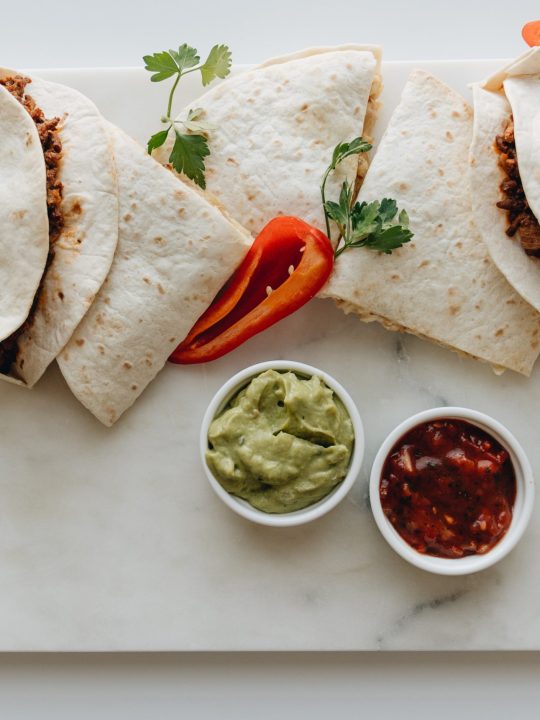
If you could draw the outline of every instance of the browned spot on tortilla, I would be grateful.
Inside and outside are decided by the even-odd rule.
[[[430,116],[431,118],[435,118],[437,117],[437,113],[436,111],[432,109],[430,112]]]
[[[143,323],[143,318],[139,318],[138,321],[139,324]]]
[[[405,191],[408,189],[408,185],[406,183],[402,182],[398,186],[400,190]]]
[[[137,203],[134,201],[130,203],[130,207],[134,210],[138,209],[137,208]]]
[[[430,263],[430,261],[428,260],[423,260],[419,265],[418,267],[420,268],[427,267]]]
[[[454,138],[453,134],[449,131],[446,131],[445,136],[448,141],[452,141]]]
[[[247,196],[248,201],[252,201],[256,198],[256,194],[249,192],[248,191]]]
[[[103,325],[104,321],[102,315],[100,314],[99,313],[96,317],[96,324],[99,325]]]
[[[489,264],[489,262],[490,262],[488,258],[487,257],[483,259],[483,263],[485,264]]]
[[[151,283],[151,282],[150,278],[149,278],[145,276],[144,278],[143,276],[143,280],[146,284],[150,285]]]
[[[348,70],[352,70],[353,68],[352,64],[351,63],[347,63],[346,65],[346,69]]]
[[[453,287],[449,287],[448,290],[448,295],[453,296],[456,294],[456,289]]]
[[[106,354],[105,353],[105,346],[101,344],[98,344],[97,346],[98,352],[102,355]]]
[[[179,208],[177,212],[180,217],[184,217],[186,212],[185,208],[181,207],[182,208]]]
[[[112,408],[108,407],[106,411],[108,413],[109,421],[112,424],[116,421],[117,417],[116,411]]]
[[[64,299],[64,293],[62,291],[58,291],[57,295],[62,302]]]
[[[483,303],[479,302],[475,304],[475,309],[480,310],[482,306],[482,304]]]
[[[438,171],[439,176],[444,176],[444,174],[445,174],[443,169],[441,168],[439,168]]]
[[[24,209],[19,209],[21,210],[14,211],[13,214],[14,219],[18,220],[22,220],[28,211]]]
[[[31,134],[29,132],[28,134],[25,142],[26,146],[30,146],[32,144],[33,140],[33,138]]]
[[[304,120],[303,116],[299,115],[298,114],[295,118],[295,122],[299,124],[301,124],[305,121]]]
[[[79,201],[77,200],[76,200],[71,207],[71,212],[72,212],[77,215],[81,215],[83,213],[83,209]]]
[[[81,338],[75,341],[77,346],[81,347],[85,344],[85,340]]]
[[[130,213],[126,213],[123,217],[123,220],[126,222],[128,222],[132,219],[132,215]]]
[[[309,105],[306,103],[305,103],[300,107],[301,112],[304,112],[308,110],[309,109]]]
[[[131,387],[132,390],[135,391],[138,389],[138,385],[136,384],[132,384]]]
[[[455,244],[456,248],[460,249],[463,248],[463,243],[461,241],[457,241]]]
[[[164,241],[162,237],[160,236],[155,236],[153,240],[155,244],[161,245]]]
[[[538,340],[534,340],[532,341],[531,342],[531,348],[535,350],[536,349],[537,349],[539,345],[539,341]]]
[[[335,81],[337,80],[337,75],[334,73],[330,75],[330,80]]]
[[[233,158],[229,157],[226,161],[228,165],[238,166],[238,162]]]
[[[159,293],[163,295],[164,293],[165,295],[165,290],[161,284],[159,283],[158,282],[157,286]]]
[[[185,198],[185,194],[183,191],[176,189],[174,192],[174,197],[179,200],[184,200]]]
[[[400,275],[395,273],[390,276],[390,278],[393,280],[398,280],[400,279]]]
[[[452,117],[457,118],[461,117],[461,114],[457,111],[453,110],[451,114]]]
[[[62,356],[63,358],[66,362],[69,361],[69,355],[68,351],[65,351]]]
[[[506,301],[507,306],[508,305],[513,305],[517,304],[515,299],[510,299]]]
[[[128,361],[126,361],[123,363],[123,367],[128,370],[132,368],[132,363]]]
[[[470,160],[470,164],[472,167],[476,167],[477,163],[476,158],[472,157]]]
[[[147,358],[145,360],[145,364],[149,367],[153,366],[151,365],[153,364],[151,359]]]
[[[499,337],[503,336],[505,331],[504,328],[500,328],[502,329],[498,329],[495,333],[495,336],[498,337]]]
[[[109,305],[110,303],[110,299],[109,297],[105,297],[103,301],[104,303]]]
[[[461,307],[462,306],[456,305],[450,305],[449,307],[449,311],[451,315],[455,315],[460,311]]]
[[[171,343],[174,343],[176,339],[173,337],[169,339],[170,344]]]

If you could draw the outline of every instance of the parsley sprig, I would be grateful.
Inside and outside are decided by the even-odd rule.
[[[386,198],[380,201],[353,203],[353,187],[346,179],[342,185],[338,202],[326,200],[326,184],[329,176],[345,158],[367,152],[373,148],[371,144],[359,136],[351,141],[338,144],[334,150],[331,162],[324,174],[321,184],[321,195],[325,216],[327,236],[331,239],[330,220],[335,222],[342,240],[335,249],[335,259],[347,249],[363,247],[388,254],[411,240],[413,234],[409,228],[409,219],[405,210],[399,211],[395,200]]]
[[[174,94],[181,78],[190,73],[200,71],[203,86],[207,85],[217,78],[224,78],[230,73],[231,61],[231,53],[227,45],[214,45],[203,64],[196,49],[184,43],[178,49],[160,52],[144,56],[145,69],[153,73],[150,78],[152,82],[160,82],[176,76],[169,95],[166,113],[161,119],[166,128],[152,135],[147,144],[148,154],[164,144],[171,130],[175,133],[175,138],[169,161],[177,172],[184,174],[204,189],[206,186],[204,174],[205,170],[204,158],[210,154],[206,137],[206,133],[211,129],[210,125],[202,120],[203,111],[199,108],[191,109],[186,120],[176,120],[171,117]]]

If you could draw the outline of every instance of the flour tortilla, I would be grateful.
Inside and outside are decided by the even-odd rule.
[[[207,135],[211,155],[205,160],[207,188],[235,219],[255,235],[276,215],[296,215],[321,229],[325,227],[319,188],[321,178],[331,159],[334,148],[338,143],[369,132],[374,120],[375,98],[380,91],[380,52],[378,48],[349,45],[335,48],[318,48],[271,60],[252,70],[227,80],[200,97],[180,114],[179,119],[186,119],[190,109],[203,108],[203,120],[213,126]],[[358,173],[363,176],[367,167],[365,158],[350,157],[330,180],[328,186],[329,197],[335,196],[345,177],[353,184]],[[162,162],[168,162],[171,146],[171,141],[155,155]]]
[[[62,145],[62,157],[59,176],[64,187],[62,209],[66,224],[54,247],[54,256],[43,279],[36,310],[31,325],[19,336],[17,357],[9,376],[0,376],[4,379],[15,378],[30,387],[34,385],[67,342],[93,301],[110,268],[118,238],[118,204],[114,161],[104,120],[93,103],[80,93],[68,87],[36,78],[25,89],[48,118],[61,117],[60,134]],[[9,70],[0,70],[1,77],[17,74]]]
[[[499,186],[505,176],[498,163],[499,157],[494,145],[496,136],[503,133],[513,110],[504,93],[487,90],[477,84],[473,88],[474,100],[474,130],[470,153],[470,177],[475,220],[492,260],[519,294],[537,310],[540,310],[540,259],[528,256],[523,249],[517,236],[511,238],[506,235],[508,224],[506,211],[497,208],[496,204],[502,198]],[[536,152],[537,160],[540,149],[540,138],[524,153],[521,149],[524,143],[520,143],[518,162],[526,196],[540,200],[538,195],[531,186],[531,182],[540,188],[537,178],[538,170],[528,162],[527,155],[534,161],[535,155],[534,144],[538,145]],[[516,148],[521,135],[519,131],[522,117],[517,113],[514,117],[515,125]],[[533,202],[529,203],[535,213]],[[519,83],[521,79],[511,81]]]
[[[483,239],[495,264],[521,296],[540,312],[540,258],[529,256],[521,246],[518,235],[511,239],[505,234],[508,224],[506,211],[497,208],[496,203],[503,198],[498,187],[506,175],[498,165],[499,155],[495,148],[495,138],[504,131],[509,120],[513,115],[517,160],[523,187],[529,206],[536,217],[540,219],[540,48],[533,48],[483,82],[473,86],[475,115],[473,137],[470,153],[470,172],[475,218]]]
[[[93,305],[58,359],[59,366],[70,388],[81,402],[105,425],[111,426],[135,400],[163,367],[170,353],[185,336],[242,259],[251,241],[249,233],[225,216],[196,190],[157,163],[138,145],[112,124],[109,129],[113,144],[118,174],[120,221],[118,246],[110,272]]]
[[[406,331],[490,363],[498,370],[509,368],[528,376],[540,349],[540,315],[521,299],[493,264],[474,224],[467,173],[469,148],[472,135],[472,112],[461,96],[427,73],[415,70],[410,77],[369,170],[359,197],[367,201],[391,196],[409,213],[414,239],[391,255],[381,255],[365,249],[345,251],[337,261],[335,271],[323,294],[336,300],[345,311],[357,313],[364,321],[378,320],[389,328]]]
[[[37,130],[30,116],[18,101],[4,87],[0,87],[0,341],[12,335],[26,320],[45,267],[49,245],[44,158]]]

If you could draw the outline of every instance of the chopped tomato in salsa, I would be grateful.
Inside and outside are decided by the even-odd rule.
[[[384,464],[380,485],[380,494],[383,511],[396,530],[406,542],[419,552],[445,558],[455,558],[488,552],[499,542],[510,526],[516,493],[516,481],[514,469],[508,453],[494,437],[468,422],[455,419],[443,419],[418,425],[402,437],[393,447]]]

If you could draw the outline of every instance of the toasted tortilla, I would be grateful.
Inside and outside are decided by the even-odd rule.
[[[117,167],[120,217],[118,246],[109,275],[89,311],[58,359],[59,366],[69,386],[79,400],[105,425],[111,426],[135,400],[163,367],[168,357],[209,304],[242,259],[251,242],[250,234],[211,204],[195,189],[184,183],[154,160],[137,144],[116,127],[109,125]]]
[[[54,245],[54,255],[42,280],[35,311],[28,328],[19,336],[17,356],[8,375],[0,377],[16,379],[29,387],[34,385],[67,342],[92,303],[110,268],[118,238],[118,204],[114,161],[104,120],[93,103],[79,92],[68,87],[33,77],[25,92],[30,95],[48,118],[61,117],[60,133],[62,152],[59,176],[64,188],[62,206],[64,229]],[[17,74],[9,70],[0,70],[0,77]],[[45,192],[45,180],[43,176],[43,192]]]
[[[477,226],[493,261],[509,282],[523,298],[537,310],[540,310],[540,259],[527,255],[521,245],[517,235],[512,238],[505,235],[508,224],[506,211],[499,209],[496,204],[502,197],[499,187],[505,176],[503,171],[499,166],[499,156],[495,148],[495,138],[504,132],[513,110],[503,93],[487,90],[476,84],[473,88],[474,104],[474,129],[470,152],[470,175],[473,209]],[[524,187],[528,197],[534,195],[526,186],[524,169],[526,165],[526,155],[519,151],[518,162]],[[517,149],[518,129],[521,117],[514,117]],[[534,171],[529,177],[535,178]]]
[[[528,255],[519,242],[519,232],[512,238],[505,234],[508,224],[506,211],[496,207],[496,203],[504,198],[499,187],[506,175],[499,166],[499,155],[495,146],[495,138],[504,131],[509,120],[513,116],[516,152],[521,181],[529,206],[536,218],[540,220],[540,48],[533,48],[482,83],[473,86],[474,100],[474,127],[470,153],[470,170],[473,204],[476,222],[493,261],[520,295],[540,312],[540,258]]]
[[[408,210],[413,237],[411,242],[390,255],[383,255],[364,249],[348,250],[339,257],[332,277],[323,291],[324,296],[334,298],[345,311],[357,313],[364,320],[379,320],[387,327],[406,331],[489,363],[498,370],[509,368],[528,376],[540,349],[540,315],[517,294],[493,264],[474,224],[468,175],[468,155],[472,134],[472,111],[460,95],[429,74],[416,70],[410,76],[366,177],[359,199],[367,201],[389,197],[395,198],[400,208]]]
[[[255,235],[274,217],[280,215],[296,215],[324,230],[325,225],[320,198],[320,181],[338,143],[370,132],[374,119],[374,100],[380,91],[380,52],[377,48],[350,45],[334,48],[317,48],[270,60],[254,69],[220,83],[185,109],[177,119],[186,119],[190,110],[202,107],[204,120],[212,126],[208,133],[210,155],[206,160],[206,189],[217,198],[234,218]],[[346,177],[353,185],[358,174],[363,175],[367,166],[365,158],[350,157],[341,166],[328,183],[329,198],[337,192]],[[171,151],[172,139],[155,153],[160,162],[167,162]]]
[[[4,88],[0,86],[0,285],[1,289],[0,316],[0,342],[11,335],[26,321],[45,267],[49,246],[48,221],[47,215],[45,162],[37,130],[30,116],[18,101]]]

